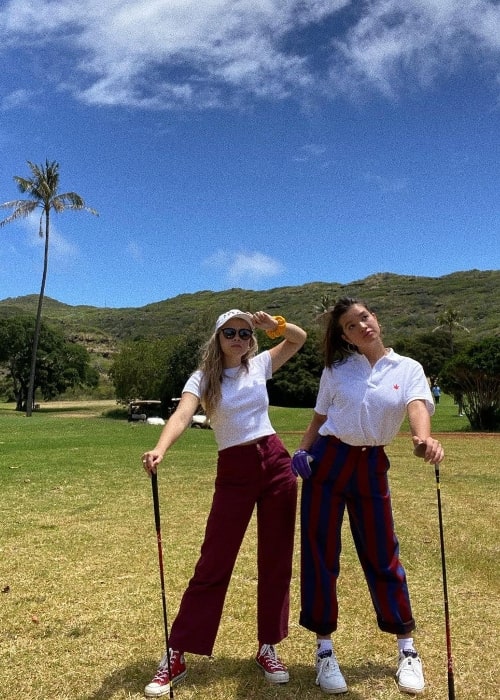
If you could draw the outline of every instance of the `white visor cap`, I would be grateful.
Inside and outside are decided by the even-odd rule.
[[[233,309],[224,313],[219,316],[216,322],[215,329],[216,333],[225,323],[234,318],[238,318],[243,320],[247,322],[252,329],[254,328],[253,319],[253,315],[247,312],[244,312],[238,309]]]

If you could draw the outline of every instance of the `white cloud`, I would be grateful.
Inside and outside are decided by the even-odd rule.
[[[30,61],[36,61],[40,49],[53,52],[50,70],[59,87],[71,91],[76,98],[94,104],[137,106],[157,109],[178,107],[201,108],[232,104],[255,96],[270,99],[282,99],[289,96],[299,100],[318,94],[353,93],[376,89],[388,95],[398,94],[403,77],[425,86],[444,71],[451,72],[464,61],[481,61],[490,73],[494,85],[500,50],[500,5],[494,0],[412,0],[411,4],[393,0],[374,0],[365,4],[347,0],[203,0],[80,0],[77,13],[73,0],[9,0],[0,11],[0,53],[38,47],[36,52],[25,51],[26,70]]]
[[[293,159],[295,162],[300,163],[318,162],[324,167],[329,163],[325,158],[327,151],[326,147],[321,144],[315,143],[306,143],[306,144],[301,145]]]
[[[135,241],[131,241],[126,245],[126,250],[128,254],[134,262],[142,262],[144,258],[142,248]]]
[[[350,27],[345,36],[335,41],[336,54],[330,73],[333,83],[349,94],[361,91],[368,85],[375,86],[382,92],[389,95],[398,94],[402,78],[413,75],[421,85],[428,85],[440,75],[453,72],[462,62],[469,60],[472,54],[479,61],[498,60],[500,49],[500,6],[492,0],[414,0],[403,8],[399,0],[379,0],[366,6],[367,10],[357,23]]]
[[[278,261],[260,252],[230,252],[219,250],[203,262],[205,266],[212,268],[222,275],[226,282],[232,285],[242,285],[259,284],[263,281],[281,274],[284,270],[283,265]]]
[[[404,191],[408,189],[408,182],[406,178],[402,177],[394,177],[386,175],[382,175],[371,172],[366,172],[363,176],[366,182],[375,186],[383,193],[386,194],[396,193]]]
[[[33,94],[32,92],[22,88],[13,91],[0,99],[0,109],[3,111],[7,111],[11,109],[28,106],[32,100]]]
[[[49,264],[56,261],[58,265],[70,263],[78,257],[79,251],[77,246],[62,235],[55,226],[52,218],[50,223],[49,242]],[[39,235],[40,227],[40,213],[38,213],[17,221],[25,228],[28,234],[28,244],[32,247],[43,249],[45,243],[45,237]],[[43,250],[41,250],[41,255],[43,255]],[[40,259],[42,264],[43,258]]]

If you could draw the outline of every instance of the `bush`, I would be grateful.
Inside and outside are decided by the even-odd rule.
[[[473,430],[494,431],[500,430],[500,337],[492,337],[474,344],[447,362],[441,373],[441,385],[446,392],[454,396],[456,400],[463,400],[464,411]]]

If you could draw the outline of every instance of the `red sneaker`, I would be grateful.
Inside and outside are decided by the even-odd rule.
[[[170,649],[170,661],[171,679],[169,679],[169,675],[167,659],[167,654],[165,654],[152,681],[146,686],[144,692],[146,697],[160,697],[170,692],[170,680],[173,686],[183,679],[187,673],[184,655],[178,651]]]
[[[288,669],[277,655],[273,645],[263,644],[256,657],[256,662],[260,668],[264,671],[264,675],[267,681],[274,684],[288,683],[289,679]]]

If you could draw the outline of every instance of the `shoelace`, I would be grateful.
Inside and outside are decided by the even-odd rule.
[[[152,681],[153,682],[161,684],[165,684],[169,683],[169,679],[168,668],[166,667],[159,667]]]
[[[319,682],[320,676],[324,674],[341,672],[335,657],[330,653],[328,652],[324,655],[318,655],[318,670],[316,680],[316,682]]]
[[[279,671],[284,670],[284,666],[277,656],[275,649],[272,645],[268,645],[267,648],[265,646],[260,655],[260,658],[265,659],[269,667],[273,671]]]
[[[166,654],[165,654],[155,675],[152,682],[165,683],[169,683],[170,679],[168,669],[168,662]],[[176,652],[171,650],[170,653],[170,665],[172,669],[175,662],[177,656]]]

